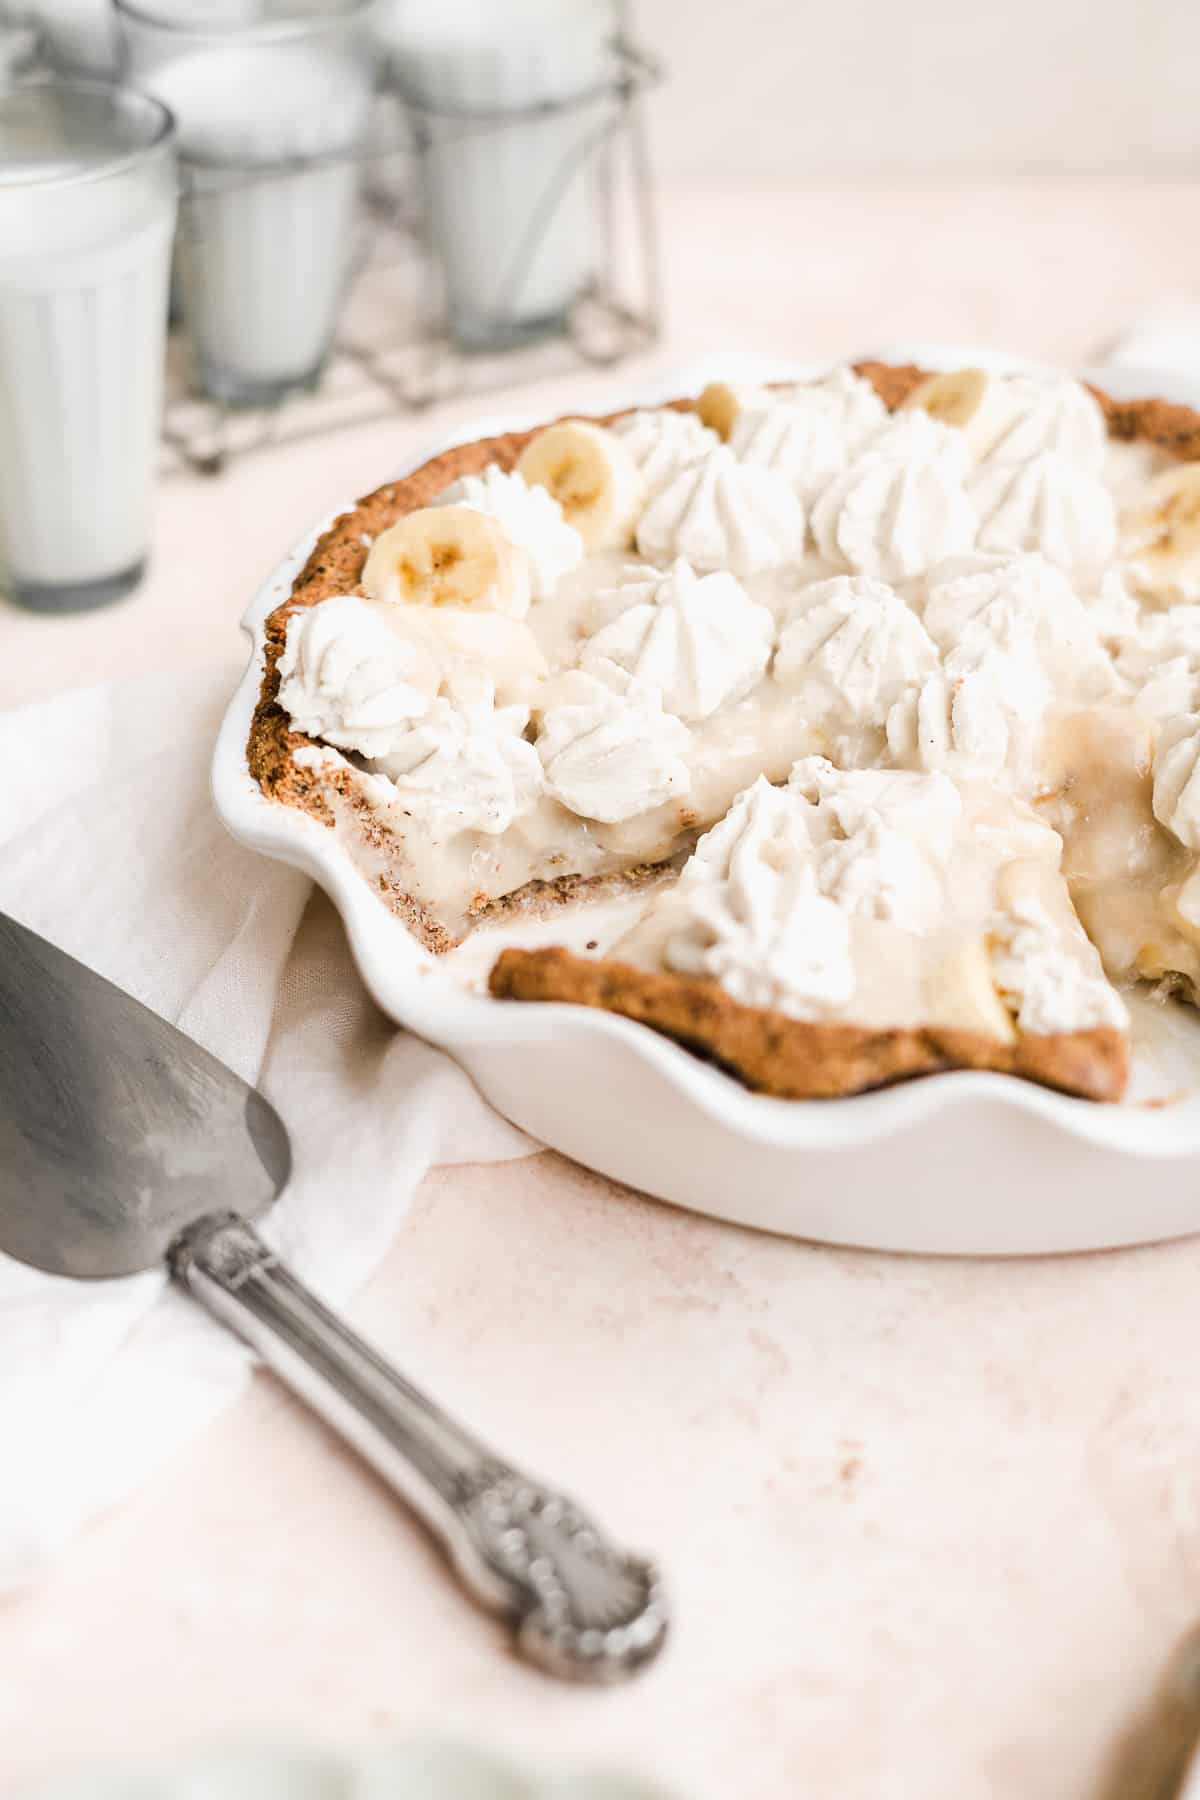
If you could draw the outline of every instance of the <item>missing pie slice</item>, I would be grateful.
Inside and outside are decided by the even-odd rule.
[[[444,454],[336,520],[267,624],[266,672],[246,754],[261,791],[334,829],[386,904],[453,969],[461,945],[484,945],[494,997],[600,1006],[667,1034],[760,1091],[786,1097],[835,1096],[950,1067],[1001,1070],[1098,1101],[1120,1098],[1129,1066],[1129,1023],[1118,988],[1140,980],[1195,999],[1200,980],[1200,416],[1155,400],[1122,407],[1066,378],[965,372],[943,377],[874,363],[780,391],[714,386],[693,401],[476,442]],[[623,925],[586,950],[575,923],[600,895],[621,897]]]

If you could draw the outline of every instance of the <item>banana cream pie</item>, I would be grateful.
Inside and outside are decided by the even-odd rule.
[[[791,1097],[838,1094],[955,1066],[1003,1070],[1094,1099],[1119,1099],[1128,1073],[1130,1023],[1120,990],[1140,981],[1193,1002],[1200,996],[1200,416],[1155,400],[1123,405],[1062,376],[923,371],[867,363],[784,389],[712,385],[695,400],[477,442],[445,453],[335,521],[268,625],[265,679],[247,750],[251,772],[271,801],[304,809],[338,834],[383,900],[431,951],[484,970],[496,997],[602,1006],[670,1035],[761,1091]]]

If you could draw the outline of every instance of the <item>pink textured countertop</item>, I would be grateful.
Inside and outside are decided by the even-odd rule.
[[[533,1758],[601,1760],[657,1775],[696,1800],[772,1800],[835,1792],[841,1800],[1081,1800],[1099,1793],[1122,1734],[1136,1721],[1174,1640],[1200,1613],[1200,1414],[1194,1384],[1200,1242],[1033,1264],[889,1259],[760,1237],[642,1200],[548,1154],[516,1164],[435,1172],[352,1316],[408,1369],[529,1465],[561,1478],[621,1534],[660,1553],[672,1583],[677,1633],[663,1663],[630,1688],[602,1694],[556,1688],[507,1659],[495,1629],[469,1612],[390,1497],[267,1380],[133,1500],[76,1540],[41,1587],[0,1605],[0,1794],[37,1775],[232,1734],[356,1745],[429,1728],[469,1734]],[[1180,227],[1200,206],[1200,189],[1126,189],[877,194],[697,189],[674,196],[668,217],[669,336],[641,372],[727,345],[798,355],[851,352],[904,336],[997,344],[1067,361],[1087,356],[1133,314],[1200,285],[1200,236]],[[154,572],[141,595],[111,612],[64,622],[0,615],[0,701],[9,705],[82,683],[227,652],[245,598],[288,541],[336,496],[364,491],[475,402],[247,461],[218,483],[173,479],[161,493]],[[516,407],[590,405],[638,367],[516,394]]]

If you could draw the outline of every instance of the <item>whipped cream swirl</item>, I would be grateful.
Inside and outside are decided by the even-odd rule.
[[[783,477],[809,507],[849,461],[849,440],[834,408],[821,405],[801,405],[782,400],[763,407],[745,410],[737,418],[730,439],[730,449],[746,464],[768,468]]]
[[[366,600],[353,596],[337,596],[295,611],[288,620],[284,650],[279,663],[279,703],[297,731],[373,759],[386,754],[433,702],[442,675],[436,657],[419,642],[396,634]]]
[[[890,586],[864,576],[840,576],[803,588],[785,618],[773,669],[774,680],[795,693],[800,709],[829,732],[884,726],[890,711],[903,694],[937,664],[937,650],[919,618]]]
[[[1083,596],[1088,614],[1099,637],[1113,651],[1128,638],[1137,634],[1141,615],[1141,607],[1121,570],[1111,567],[1103,572],[1094,591]]]
[[[979,517],[978,547],[982,550],[1010,553],[1037,551],[1055,563],[1068,568],[1099,565],[1114,556],[1118,537],[1114,498],[1103,481],[1058,452],[1044,451],[1023,462],[1000,461],[994,456],[978,469],[969,489]]]
[[[1097,952],[1075,920],[1058,925],[1040,901],[1030,894],[1014,897],[992,922],[990,959],[993,982],[1023,1031],[1033,1034],[1057,1034],[1107,1026],[1127,1028],[1128,1010],[1105,978]]]
[[[941,668],[899,699],[887,717],[888,748],[898,765],[931,771],[940,770],[959,779],[1000,779],[1024,791],[1036,785],[1035,757],[1041,724],[1050,699],[1050,687],[1037,665],[993,650],[966,669]]]
[[[490,694],[479,694],[461,705],[441,696],[399,737],[387,754],[376,759],[375,768],[392,782],[400,808],[444,833],[471,831],[499,835],[533,808],[543,789],[542,767],[535,748],[522,736],[530,718],[527,706],[494,707]]]
[[[1039,554],[1011,556],[981,554],[954,559],[932,571],[923,618],[929,634],[947,655],[947,666],[957,673],[972,669],[998,650],[1013,660],[1010,676],[1018,681],[1021,666],[1031,670],[1035,663],[1062,683],[1066,691],[1080,698],[1101,698],[1115,685],[1111,663],[1099,640],[1096,625],[1063,572]]]
[[[810,809],[801,798],[760,778],[737,798],[724,819],[700,840],[669,900],[681,923],[667,936],[662,953],[667,966],[685,974],[715,978],[732,997],[745,1005],[772,1008],[802,1019],[813,1019],[850,1001],[856,988],[848,918],[843,909],[817,891],[809,826]]]
[[[824,757],[810,756],[796,761],[789,776],[789,790],[802,794],[821,809],[842,836],[853,835],[863,818],[878,813],[924,848],[939,866],[949,861],[962,802],[950,781],[939,775],[922,776],[907,772],[881,769],[851,771],[839,769]]]
[[[614,665],[635,680],[660,690],[665,710],[688,722],[706,718],[728,702],[746,694],[764,674],[774,642],[774,619],[769,609],[754,603],[731,573],[698,574],[681,558],[667,571],[637,571],[633,583],[636,596],[632,604],[617,605],[614,617],[585,644],[579,666],[604,681]],[[624,597],[619,589],[614,599],[619,603]]]
[[[1193,712],[1173,719],[1163,726],[1154,749],[1152,806],[1155,816],[1179,841],[1192,850],[1200,850],[1200,715]]]
[[[868,440],[857,457],[826,488],[812,510],[811,525],[819,549],[830,563],[892,582],[918,577],[940,560],[971,548],[975,540],[977,517],[965,486],[968,456],[962,433],[942,425],[918,408],[898,416]]]
[[[958,428],[946,424],[921,408],[910,408],[887,415],[883,424],[860,448],[859,458],[880,457],[903,462],[937,461],[948,472],[964,479],[971,470],[972,460],[965,434]]]
[[[691,776],[684,758],[692,737],[682,721],[663,708],[659,690],[630,680],[622,692],[584,671],[573,671],[562,679],[542,717],[536,746],[551,794],[575,814],[605,823],[622,823],[669,801],[687,796]]]
[[[1131,632],[1119,641],[1115,660],[1118,674],[1133,687],[1136,710],[1149,720],[1168,720],[1200,709],[1200,605],[1181,605],[1142,618]]]
[[[793,385],[784,390],[781,396],[789,406],[820,411],[833,420],[849,450],[854,451],[884,426],[889,417],[887,409],[872,384],[845,365],[839,365],[818,379]]]
[[[799,562],[804,552],[806,524],[803,506],[787,482],[770,470],[741,463],[724,444],[678,474],[644,510],[637,528],[637,548],[651,562],[668,563],[681,556],[699,571],[727,570],[742,577]]]
[[[665,903],[673,925],[663,947],[666,963],[682,972],[713,977],[744,1004],[774,1007],[802,1018],[817,1018],[846,1005],[854,993],[853,920],[881,920],[916,934],[937,926],[944,912],[944,878],[961,810],[959,795],[945,775],[886,771],[840,771],[823,758],[808,758],[796,765],[786,788],[772,788],[763,777],[738,797],[723,821],[703,837]]]
[[[1084,472],[1099,476],[1105,468],[1108,449],[1107,421],[1098,402],[1080,383],[1052,375],[1022,374],[1003,378],[1003,394],[1010,420],[989,447],[988,458],[1010,463],[1027,461],[1046,452],[1058,453]]]
[[[656,497],[681,471],[721,446],[717,433],[705,426],[694,412],[663,408],[636,410],[613,422],[611,429],[620,437],[642,476],[647,503]]]
[[[935,928],[945,908],[944,878],[961,812],[961,799],[946,774],[885,770],[839,770],[824,758],[810,757],[796,763],[789,778],[788,791],[802,795],[813,806],[812,834],[817,844],[815,863],[818,888],[849,914],[888,921],[917,934]]]
[[[440,494],[433,505],[466,505],[495,519],[513,544],[525,552],[529,560],[532,596],[535,600],[549,597],[562,577],[581,563],[585,552],[582,536],[566,521],[560,503],[542,486],[530,486],[519,472],[505,472],[492,463],[480,473],[463,476]]]

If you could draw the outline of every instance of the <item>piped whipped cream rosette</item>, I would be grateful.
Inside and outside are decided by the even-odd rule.
[[[699,572],[730,572],[743,578],[802,563],[805,549],[806,519],[801,502],[787,481],[769,469],[741,463],[728,447],[722,446],[680,472],[651,502],[639,519],[636,536],[638,551],[648,560],[662,565],[683,557]]]
[[[919,577],[938,562],[973,547],[979,521],[965,484],[970,461],[962,435],[918,410],[898,417],[871,438],[847,468],[828,485],[812,509],[811,526],[818,549],[831,565],[894,583]]]
[[[703,719],[749,692],[763,676],[774,645],[775,624],[771,611],[752,602],[737,578],[725,572],[699,576],[685,560],[678,559],[668,571],[633,569],[624,585],[598,597],[598,607],[611,617],[584,645],[579,666],[603,680],[615,666],[626,676],[660,691],[665,709],[687,722]]]
[[[888,418],[887,411],[871,382],[846,366],[836,366],[813,380],[790,385],[783,392],[790,405],[823,410],[832,415],[851,449],[861,446],[881,428]]]
[[[939,421],[961,431],[974,459],[1020,464],[1049,451],[1083,471],[1099,477],[1104,471],[1108,448],[1106,422],[1101,406],[1082,384],[1053,375],[1003,374],[973,367],[931,375],[914,389],[905,402],[905,409],[920,408]]]
[[[668,408],[638,410],[613,423],[612,430],[618,436],[641,475],[646,505],[655,498],[680,472],[718,448],[720,440],[716,433],[704,425],[695,413]]]
[[[533,803],[541,786],[541,765],[523,736],[529,717],[527,706],[496,707],[494,684],[477,664],[465,680],[461,658],[439,659],[436,636],[391,629],[385,613],[356,596],[335,597],[292,616],[280,665],[279,700],[296,729],[362,758],[373,774],[388,778],[397,795],[423,817],[460,830],[502,833]]]
[[[821,729],[830,744],[838,744],[840,760],[855,760],[864,741],[868,749],[879,749],[879,743],[863,734],[882,732],[894,705],[937,666],[937,648],[918,616],[890,586],[863,576],[840,576],[802,588],[784,618],[772,671],[773,680],[792,697],[799,712]]]
[[[670,801],[687,797],[691,776],[685,758],[691,736],[682,721],[664,709],[659,689],[628,679],[623,690],[580,669],[561,678],[542,713],[536,745],[550,793],[573,813],[609,824],[623,823]]]
[[[1108,450],[1107,424],[1098,400],[1080,383],[1051,372],[1007,375],[1003,380],[1004,395],[1012,411],[1011,421],[991,447],[991,455],[1008,462],[1021,462],[1048,452],[1062,457],[1083,471],[1099,477],[1104,471]]]
[[[898,766],[945,773],[961,780],[1002,781],[1014,791],[1031,796],[1039,789],[1038,746],[1053,691],[1034,657],[990,649],[969,657],[961,668],[953,652],[947,663],[907,690],[887,714],[886,733],[889,752]]]
[[[851,441],[833,408],[800,405],[781,399],[740,412],[728,440],[733,453],[744,463],[769,469],[787,481],[807,508],[817,501],[834,478],[843,471],[851,457]]]
[[[667,968],[712,978],[742,1004],[771,1008],[809,1020],[844,1005],[854,996],[855,980],[848,916],[836,903],[820,893],[815,872],[807,806],[798,805],[795,796],[760,779],[736,800],[723,821],[701,839],[666,904],[667,930],[663,953]]]
[[[294,613],[288,622],[284,649],[279,664],[279,704],[288,715],[295,730],[370,759],[387,753],[412,722],[427,711],[438,691],[442,676],[436,659],[420,640],[397,636],[367,602],[355,596],[339,596]]]
[[[544,787],[542,766],[536,750],[523,735],[530,719],[528,708],[520,706],[496,708],[486,691],[479,691],[459,704],[440,696],[396,738],[388,752],[376,759],[375,768],[393,784],[397,805],[435,825],[439,833],[473,831],[492,836],[503,833],[534,807]]]
[[[1019,682],[1021,668],[1035,662],[1063,699],[1096,699],[1110,694],[1116,685],[1112,662],[1099,638],[1096,623],[1063,572],[1037,553],[1013,556],[977,554],[950,560],[931,571],[923,614],[925,628],[956,671],[967,671],[998,650],[1010,659],[1011,677]]]
[[[1116,644],[1115,665],[1118,674],[1132,691],[1134,705],[1144,717],[1154,720],[1165,720],[1200,709],[1200,605],[1179,605],[1143,618]]]
[[[887,410],[871,383],[847,367],[838,366],[808,381],[768,388],[758,384],[717,381],[710,382],[701,393],[696,406],[700,419],[723,439],[730,442],[743,415],[764,410],[780,402],[812,414],[819,413],[834,426],[843,442],[853,451],[888,420]]]
[[[977,544],[981,550],[999,553],[1038,552],[1064,569],[1098,569],[1115,554],[1117,540],[1115,499],[1103,481],[1059,452],[1045,451],[1019,463],[993,458],[980,468],[970,483],[970,495],[979,517]]]
[[[939,463],[946,473],[965,479],[972,467],[968,446],[962,433],[934,418],[922,409],[911,410],[903,409],[892,415],[860,446],[859,460],[882,457],[919,466],[931,462]]]
[[[843,771],[822,757],[799,760],[792,771],[787,788],[810,804],[817,845],[816,865],[820,887],[850,915],[887,921],[917,935],[932,928],[943,908],[941,877],[948,867],[962,810],[962,799],[952,783],[940,772],[924,775],[888,770]]]

